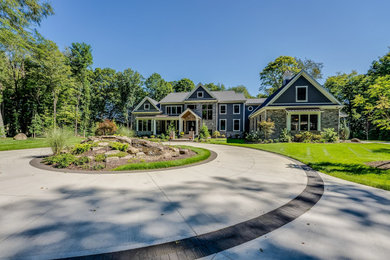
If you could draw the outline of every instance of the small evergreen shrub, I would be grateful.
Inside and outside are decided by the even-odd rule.
[[[210,134],[208,128],[205,124],[203,124],[200,130],[199,135],[199,139],[206,139],[210,137]]]
[[[245,140],[249,142],[260,142],[262,141],[261,136],[262,136],[260,132],[256,131],[252,131],[248,133],[247,133],[245,137]]]
[[[126,152],[121,151],[121,152],[114,154],[110,154],[106,156],[109,157],[117,157],[121,158],[126,156],[129,154]],[[96,162],[96,159],[95,160]]]
[[[99,154],[95,155],[94,161],[95,160],[97,162],[104,162],[106,157],[104,154]]]
[[[93,166],[92,169],[95,170],[101,170],[105,168],[106,167],[102,164],[97,164]]]
[[[111,144],[110,142],[110,147],[115,150],[123,151],[123,152],[127,151],[128,145],[129,144],[126,144],[118,142],[112,142]]]
[[[322,139],[326,142],[334,142],[338,141],[338,136],[337,132],[335,132],[334,128],[325,128],[321,133]]]
[[[83,157],[76,158],[74,162],[75,165],[78,166],[84,165],[90,163],[90,158],[86,156],[81,156]]]
[[[287,128],[284,128],[281,133],[279,139],[280,142],[290,142],[292,141],[292,137],[290,131],[289,132]]]
[[[85,143],[81,144],[76,144],[73,148],[71,152],[71,153],[76,155],[84,153],[90,150],[92,146],[90,143]]]
[[[214,131],[212,135],[213,138],[219,138],[221,135],[219,131]]]
[[[73,154],[69,154],[68,153],[64,154],[61,154],[55,155],[48,157],[43,160],[44,162],[54,166],[54,167],[59,168],[65,168],[75,162],[76,158]]]

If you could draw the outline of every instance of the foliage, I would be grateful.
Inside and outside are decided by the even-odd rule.
[[[219,138],[221,136],[220,132],[216,130],[216,131],[213,132],[212,137],[215,138]]]
[[[244,94],[245,98],[254,98],[249,92],[245,86],[243,85],[239,85],[235,87],[231,87],[227,90],[232,90],[236,92],[236,93],[240,93]]]
[[[47,133],[47,139],[50,146],[54,155],[58,154],[69,144],[69,140],[72,134],[69,130],[61,128],[56,128],[49,130]]]
[[[315,79],[322,79],[322,75],[323,63],[319,62],[314,62],[313,60],[307,59],[303,59],[303,60],[296,57],[295,58],[296,62],[297,60],[298,66],[299,68],[304,70]]]
[[[98,162],[104,162],[106,158],[107,157],[103,154],[96,154],[94,158],[95,161]]]
[[[80,166],[90,163],[90,161],[91,161],[89,157],[85,156],[81,156],[83,157],[76,158],[73,163],[77,166]]]
[[[322,139],[326,142],[334,142],[338,141],[338,135],[334,128],[325,128],[321,133]]]
[[[343,121],[340,127],[340,138],[343,140],[348,140],[350,136],[350,129],[347,125],[346,120],[343,120]]]
[[[48,157],[43,160],[44,162],[54,166],[54,167],[59,168],[65,168],[69,166],[73,163],[75,162],[76,158],[73,154],[65,153],[63,154],[59,154]]]
[[[146,91],[149,97],[150,97],[158,101],[159,101],[164,97],[173,91],[172,85],[168,82],[167,82],[157,73],[153,73],[150,77],[146,79],[145,83],[144,83]]]
[[[101,170],[105,168],[104,164],[95,164],[92,168],[92,170]]]
[[[117,157],[121,158],[126,156],[129,154],[126,152],[121,151],[121,152],[114,154],[110,154],[105,157]]]
[[[199,139],[206,139],[210,137],[210,133],[207,126],[204,123],[200,129],[199,134]]]
[[[315,134],[309,131],[305,131],[300,133],[294,136],[294,140],[297,142],[302,142],[306,143],[315,142],[319,142],[323,136]]]
[[[76,144],[73,148],[71,152],[71,153],[76,155],[84,153],[90,150],[92,146],[92,145],[88,143],[84,143],[82,144]]]
[[[280,142],[291,142],[292,140],[291,132],[286,128],[284,128],[281,133],[279,139]]]
[[[127,151],[129,145],[125,143],[116,142],[112,142],[111,144],[110,142],[110,147],[115,150],[123,151],[123,152]]]
[[[211,83],[207,83],[209,84],[206,84],[203,86],[211,91],[222,91],[226,89],[224,85],[219,83],[217,84]]]
[[[261,142],[262,140],[262,133],[258,131],[251,131],[245,135],[245,140],[249,142]]]
[[[192,91],[195,87],[195,85],[192,80],[191,80],[187,78],[184,78],[172,84],[174,92],[188,92]]]
[[[135,131],[130,129],[129,128],[124,126],[120,126],[118,129],[117,134],[123,136],[131,137],[135,137],[136,135]]]
[[[176,131],[176,130],[175,126],[173,122],[171,122],[168,126],[167,132],[168,130],[167,135],[170,139],[172,134],[174,135]]]
[[[112,135],[117,132],[117,128],[116,123],[108,119],[106,119],[102,122],[98,123],[97,129],[95,130],[95,134],[98,135]]]
[[[30,134],[31,132],[33,136],[35,139],[35,137],[43,134],[43,123],[40,116],[36,113],[32,119],[31,122],[31,126],[30,124],[29,128]],[[1,133],[0,135],[1,137]]]
[[[263,120],[260,122],[258,122],[258,125],[262,132],[265,140],[268,140],[274,131],[275,127],[275,123],[271,121],[271,120],[269,117],[267,121]]]

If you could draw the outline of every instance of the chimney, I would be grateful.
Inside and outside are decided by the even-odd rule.
[[[291,71],[287,70],[283,73],[283,81],[282,86],[286,85],[292,78],[293,77],[293,73]]]

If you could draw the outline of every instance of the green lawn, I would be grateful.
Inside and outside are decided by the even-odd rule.
[[[24,149],[36,148],[49,147],[48,143],[46,139],[47,138],[30,138],[26,140],[14,140],[11,138],[0,138],[0,151],[2,151]],[[80,142],[83,138],[77,137],[72,137],[69,141],[70,146]]]
[[[339,178],[387,190],[390,190],[390,170],[382,170],[367,166],[363,163],[371,161],[390,160],[390,145],[386,144],[340,143],[331,144],[317,143],[283,143],[261,144],[246,144],[241,140],[212,139],[211,143],[223,144],[253,148],[278,153],[296,159],[308,165],[316,170]]]
[[[188,158],[168,161],[156,162],[134,163],[132,163],[120,166],[112,170],[116,171],[135,170],[148,169],[167,168],[172,167],[181,166],[198,162],[205,160],[209,158],[211,154],[209,150],[201,148],[194,147],[188,146],[176,146],[179,147],[193,150],[196,154],[195,156]]]

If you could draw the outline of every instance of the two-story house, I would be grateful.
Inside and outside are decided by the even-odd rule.
[[[211,132],[218,131],[228,137],[242,137],[245,132],[259,129],[258,122],[269,119],[275,123],[275,131],[271,138],[278,138],[282,130],[286,128],[294,134],[300,131],[309,131],[318,132],[325,128],[333,128],[338,132],[340,123],[340,110],[342,106],[338,100],[308,74],[303,70],[295,75],[286,75],[283,82],[283,86],[267,98],[253,99],[246,99],[243,94],[232,91],[210,91],[199,83],[191,92],[170,93],[159,102],[146,96],[133,111],[137,135],[158,135],[167,132],[169,124],[174,124],[177,131],[189,134],[192,130],[197,137],[200,127],[205,124]]]

